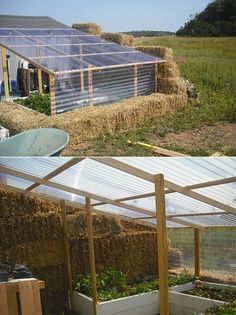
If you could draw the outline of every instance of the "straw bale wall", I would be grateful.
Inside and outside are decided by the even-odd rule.
[[[43,114],[33,112],[23,108],[16,104],[0,102],[0,123],[10,130],[11,135],[23,131],[30,129],[44,127],[55,127],[60,128],[68,132],[70,136],[69,150],[78,147],[82,142],[90,140],[106,133],[112,134],[125,131],[147,123],[151,120],[161,116],[168,112],[174,112],[185,106],[187,99],[187,95],[185,83],[180,77],[178,68],[173,59],[173,54],[171,49],[163,47],[144,46],[146,47],[135,47],[139,50],[156,56],[161,56],[167,62],[158,64],[158,92],[147,96],[141,96],[123,100],[117,103],[103,106],[88,107],[80,108],[53,117],[49,117]]]
[[[91,35],[96,35],[100,36],[102,33],[102,27],[100,25],[90,22],[92,23],[74,23],[72,26],[72,28],[74,28],[80,31],[87,33]]]
[[[35,277],[46,282],[44,297],[48,310],[57,312],[65,307],[67,303],[65,260],[63,237],[63,230],[60,209],[58,205],[45,200],[9,191],[4,189],[0,189],[0,262],[25,263],[32,271]],[[125,272],[131,282],[141,279],[142,277],[155,274],[157,269],[156,240],[155,229],[124,222],[118,219],[99,215],[93,215],[94,239],[96,263],[97,272],[111,268],[116,268]],[[67,218],[69,234],[69,241],[71,256],[73,278],[79,273],[89,273],[88,254],[88,244],[85,211],[67,208]],[[181,253],[177,250],[169,248],[169,258],[174,256],[178,266],[181,266]]]
[[[100,37],[108,41],[110,41],[116,43],[120,45],[127,46],[133,46],[134,42],[134,37],[132,36],[120,33],[103,32]]]

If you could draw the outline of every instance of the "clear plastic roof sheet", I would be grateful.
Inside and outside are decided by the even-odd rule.
[[[64,199],[73,206],[83,207],[85,203],[85,197],[90,197],[94,210],[100,213],[118,216],[122,218],[155,227],[156,221],[156,211],[155,188],[153,181],[142,178],[128,169],[131,168],[149,175],[164,174],[165,183],[171,183],[180,187],[188,187],[182,192],[165,188],[165,196],[167,223],[168,228],[190,227],[205,228],[205,227],[236,226],[236,158],[194,158],[190,157],[184,158],[132,158],[115,158],[99,159],[87,158],[83,159],[63,158],[0,158],[0,186],[6,186],[24,191],[35,183],[39,183],[30,190],[33,194],[58,200]],[[200,195],[200,199],[185,193],[186,189],[190,189]],[[54,171],[54,176],[46,177]],[[67,163],[71,163],[67,169]]]
[[[104,40],[99,37],[90,35],[71,28],[55,29],[30,29],[16,28],[14,29],[0,28],[0,43],[12,52],[17,54],[36,65],[54,73],[59,73],[69,71],[77,72],[87,69],[89,65],[93,68],[102,68],[112,66],[135,64],[154,63],[162,59],[151,56],[138,51],[133,48],[124,47],[108,41]]]

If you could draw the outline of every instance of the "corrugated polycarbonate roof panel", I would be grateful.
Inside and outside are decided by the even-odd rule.
[[[135,50],[134,48],[130,48],[112,43],[95,36],[90,35],[70,28],[64,29],[57,29],[0,29],[0,44],[4,45],[12,51],[33,62],[37,65],[42,67],[52,72],[78,71],[87,69],[89,64],[93,68],[134,64],[153,63],[162,60],[161,58],[154,57]],[[66,56],[60,61],[56,56]],[[83,56],[84,63],[81,68],[81,56]],[[38,46],[48,46],[44,49],[38,49]],[[51,60],[52,55],[56,57],[54,61]],[[108,52],[110,56],[103,55]],[[75,55],[73,58],[68,56]],[[36,59],[40,56],[43,58]],[[54,65],[58,63],[58,67]]]
[[[138,177],[91,159],[86,158],[50,180],[56,188],[40,185],[31,192],[53,197],[59,199],[64,199],[71,202],[79,204],[84,204],[84,192],[91,195],[94,199],[101,201],[105,198],[114,204],[103,205],[96,206],[96,209],[105,213],[123,216],[134,219],[156,215],[155,197],[150,197],[126,201],[122,201],[123,207],[115,205],[112,201],[147,193],[154,193],[154,184]],[[226,213],[221,209],[211,205],[176,192],[166,194],[166,210],[167,216],[170,216],[169,220],[179,220],[179,224],[174,222],[168,223],[168,227],[193,226],[205,227],[222,226],[236,226],[236,182],[216,186],[203,188],[194,190],[213,199],[218,200],[227,206],[231,206],[234,214]],[[163,173],[167,180],[179,185],[184,186],[220,179],[236,176],[236,158],[190,158],[114,158],[118,161],[121,161],[148,173],[153,174]],[[20,171],[24,174],[28,174],[42,178],[66,163],[71,158],[0,158],[0,166],[6,167],[14,171]],[[0,172],[0,183],[14,187],[25,189],[31,186],[32,182],[9,175]],[[59,189],[54,185],[58,184],[72,189],[73,193]],[[155,220],[147,218],[142,220],[155,224]],[[73,189],[78,189],[78,195]],[[218,214],[209,215],[214,212]],[[92,199],[92,203],[97,202]]]

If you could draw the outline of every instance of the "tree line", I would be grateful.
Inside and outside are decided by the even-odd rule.
[[[201,12],[196,14],[195,16],[176,32],[176,35],[185,36],[236,36],[236,0],[216,0],[211,3]]]

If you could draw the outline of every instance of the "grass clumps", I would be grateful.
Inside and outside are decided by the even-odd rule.
[[[144,279],[141,283],[127,284],[127,276],[123,272],[115,270],[111,270],[109,271],[96,274],[97,289],[98,293],[98,298],[100,302],[121,298],[138,294],[143,293],[151,292],[159,289],[159,279]],[[79,275],[77,280],[74,283],[74,289],[77,291],[90,297],[92,296],[92,287],[91,274],[85,276],[83,275]],[[168,283],[169,287],[194,281],[194,277],[186,272],[178,276],[170,275],[168,279]]]
[[[44,114],[49,115],[51,114],[50,103],[50,96],[47,94],[40,95],[36,93],[35,93],[33,94],[32,94],[28,97],[14,100],[15,103],[19,104],[36,111]]]

